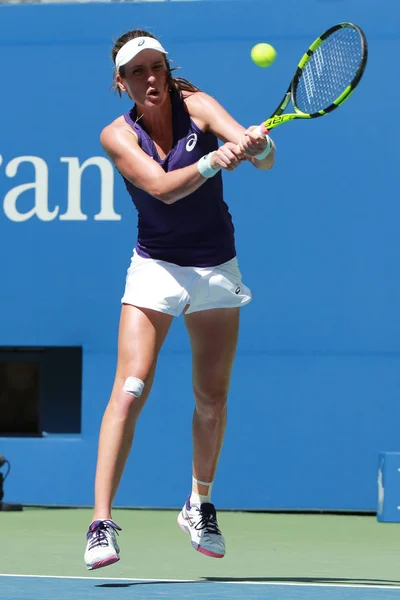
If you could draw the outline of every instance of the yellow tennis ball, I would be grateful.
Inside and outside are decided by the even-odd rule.
[[[255,64],[261,67],[269,67],[275,61],[277,53],[275,49],[270,44],[266,43],[258,43],[252,48],[251,53],[251,57]]]

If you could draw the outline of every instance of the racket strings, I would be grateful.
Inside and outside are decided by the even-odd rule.
[[[330,36],[315,50],[303,69],[296,88],[294,96],[295,105],[300,110],[308,114],[316,113],[329,107],[344,91],[352,82],[356,75],[363,58],[363,50],[362,41],[359,33],[355,28],[346,27],[336,31]]]

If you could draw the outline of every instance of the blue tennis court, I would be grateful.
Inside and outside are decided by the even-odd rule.
[[[112,579],[88,577],[50,577],[3,575],[0,579],[0,591],[2,600],[54,600],[58,598],[65,600],[88,600],[126,598],[133,598],[137,600],[152,599],[175,600],[191,600],[195,599],[216,600],[227,599],[236,600],[316,600],[397,600],[400,596],[400,586],[370,586],[354,584],[277,582],[233,582],[158,580]]]

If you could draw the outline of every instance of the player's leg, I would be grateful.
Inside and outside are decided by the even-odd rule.
[[[110,564],[118,559],[119,550],[115,535],[118,528],[111,518],[111,508],[131,447],[137,420],[149,394],[153,380],[158,353],[166,336],[173,317],[154,310],[123,304],[121,312],[118,345],[118,360],[115,380],[111,396],[102,420],[99,439],[95,486],[95,504],[92,523],[88,533],[88,542],[85,557],[88,568],[96,568]],[[140,387],[133,389],[138,383],[144,382],[143,390],[140,394]]]
[[[192,492],[178,518],[181,528],[191,534],[192,544],[199,551],[214,557],[223,557],[225,552],[224,540],[217,525],[215,509],[211,501],[211,491],[225,434],[227,401],[231,372],[237,345],[239,325],[239,308],[219,308],[186,314],[185,319],[191,342],[193,361],[193,386],[195,398],[195,408],[193,418],[193,485]]]

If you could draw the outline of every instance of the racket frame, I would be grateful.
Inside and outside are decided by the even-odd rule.
[[[295,73],[281,102],[270,118],[265,121],[261,124],[260,128],[263,133],[268,133],[269,130],[293,119],[308,119],[321,117],[331,112],[345,102],[354,91],[362,76],[366,65],[368,54],[368,48],[366,36],[360,27],[352,23],[344,22],[331,27],[315,40],[304,54],[299,62]],[[361,60],[353,80],[333,103],[324,109],[312,114],[304,113],[296,106],[295,97],[296,88],[304,68],[314,53],[321,45],[325,40],[335,32],[345,27],[350,27],[356,30],[360,34],[362,60]],[[293,113],[282,114],[287,107],[290,101],[292,102],[295,112]]]

